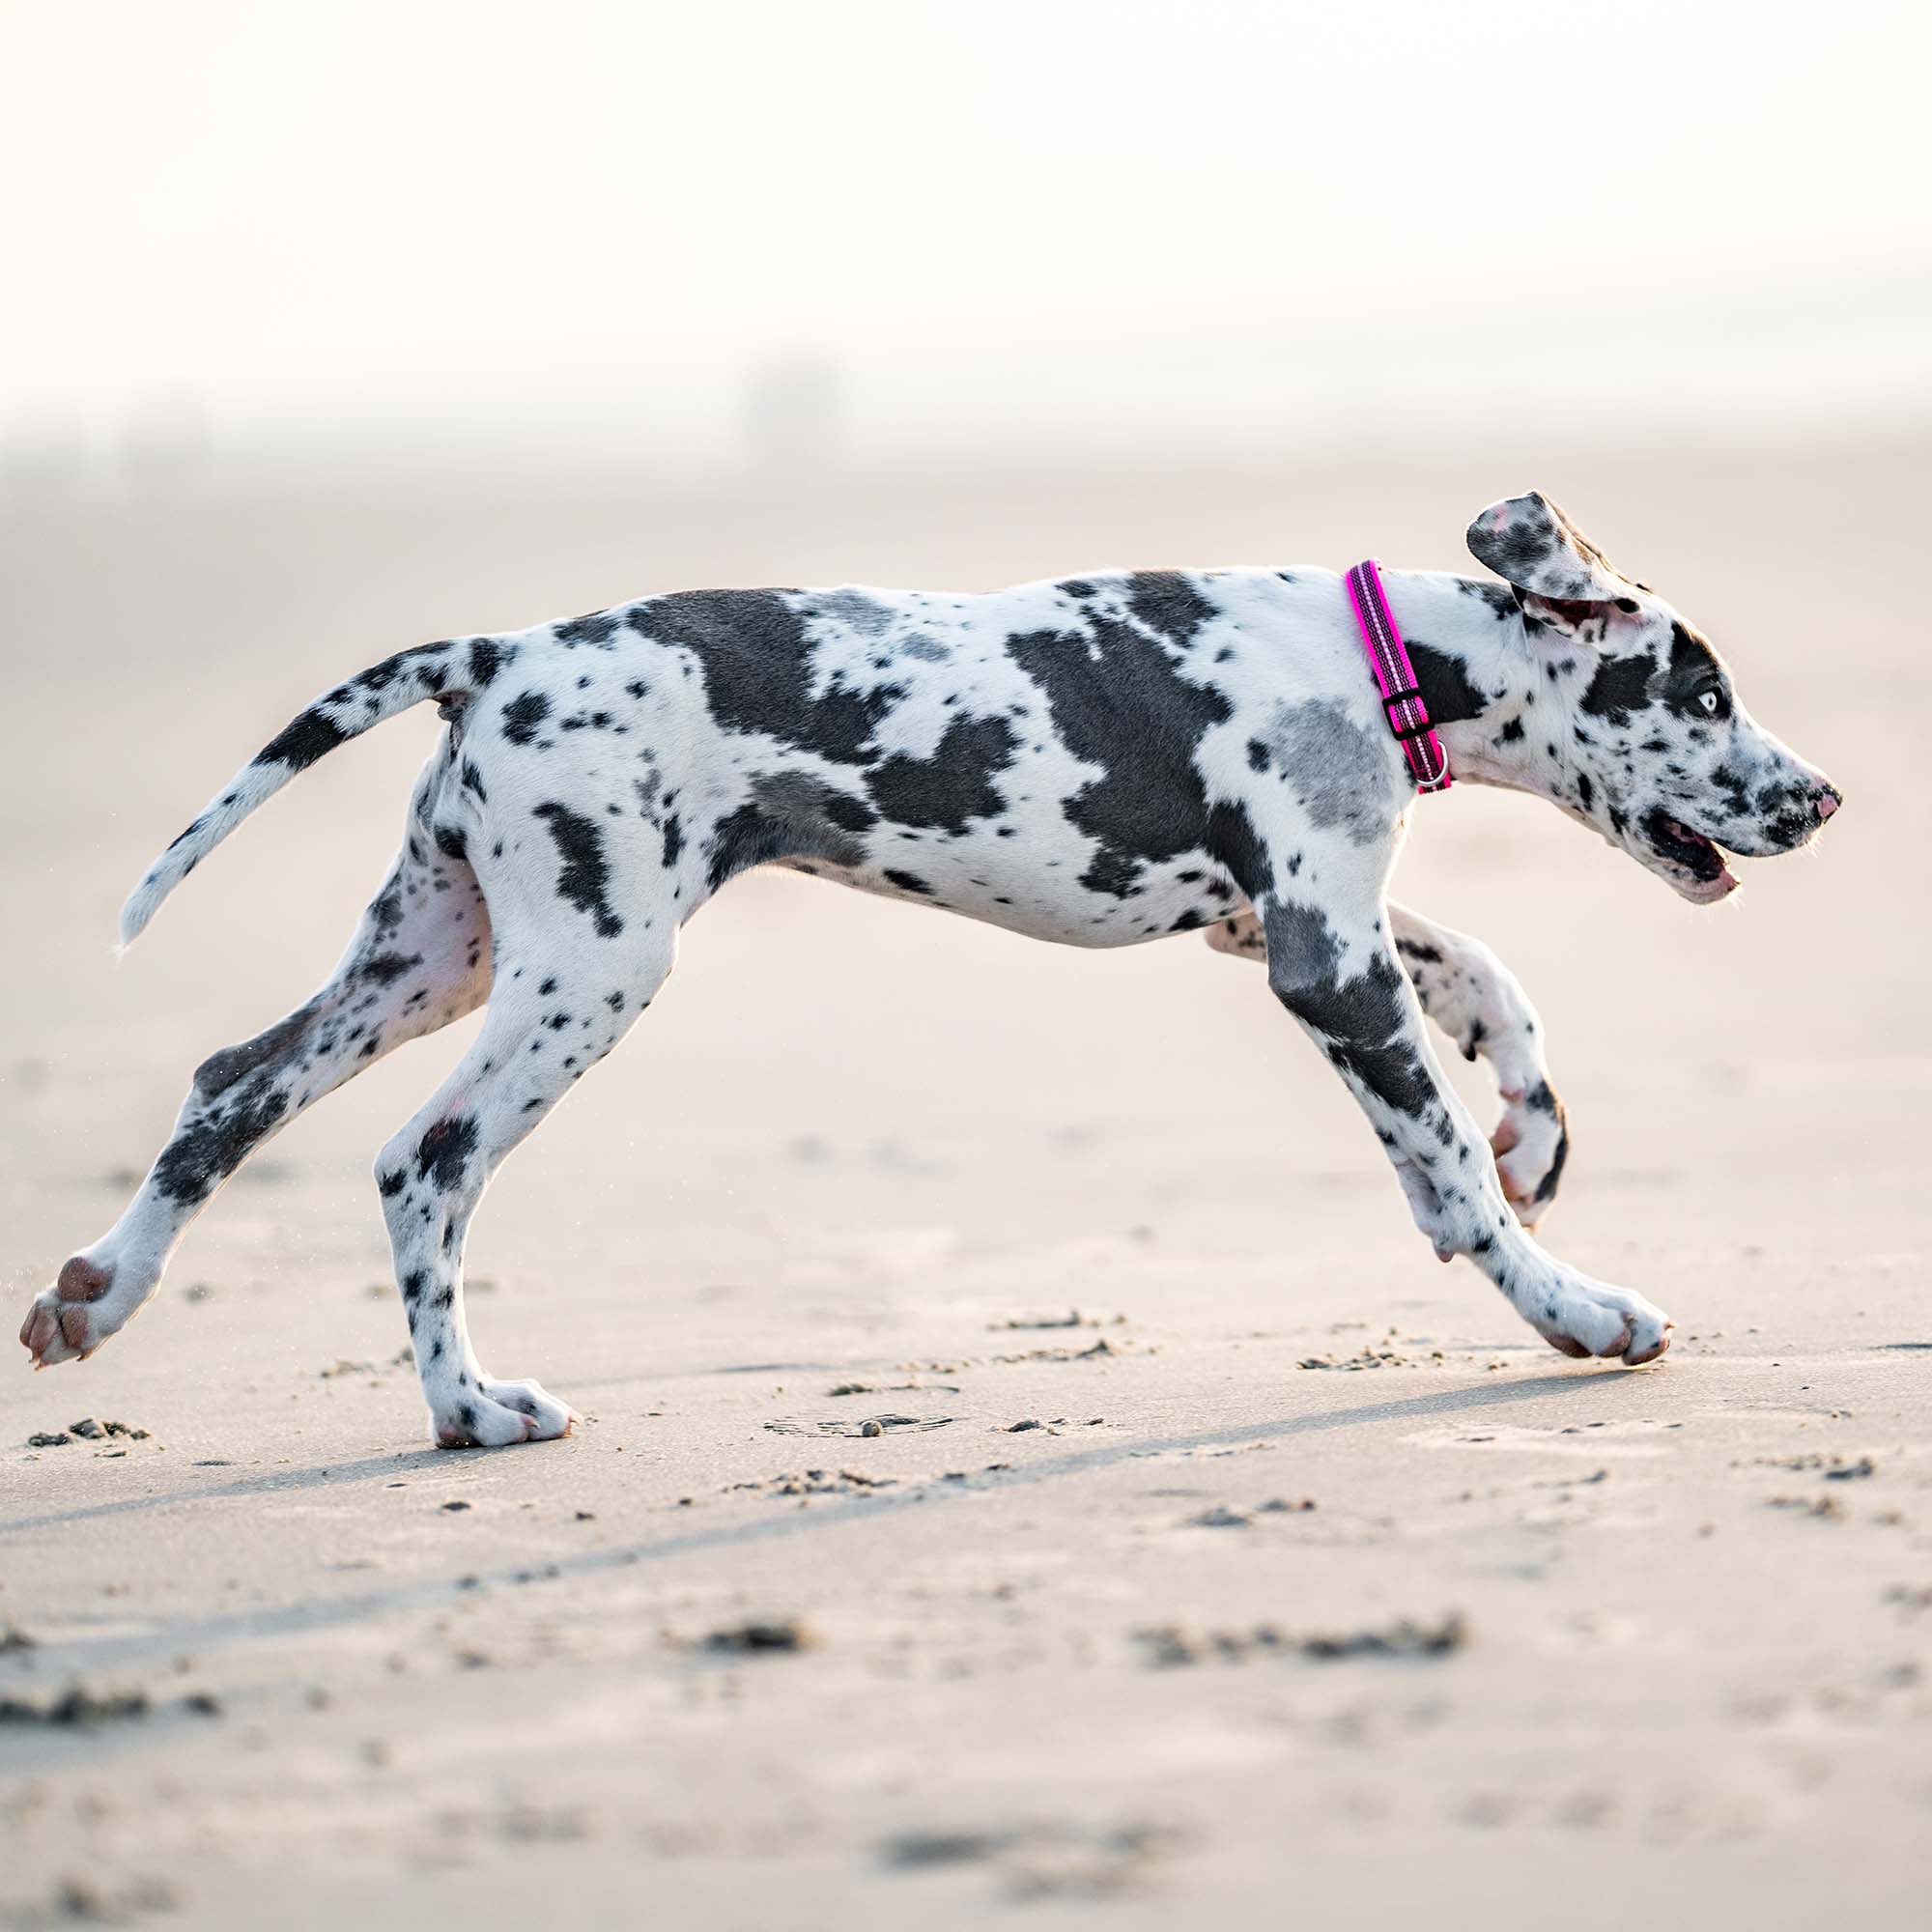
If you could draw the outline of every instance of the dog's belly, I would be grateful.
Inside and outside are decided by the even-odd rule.
[[[989,839],[951,841],[942,851],[927,847],[916,857],[889,852],[866,866],[843,866],[812,858],[782,861],[789,868],[865,892],[971,918],[1030,938],[1088,948],[1129,946],[1202,927],[1245,909],[1245,900],[1225,872],[1203,853],[1184,854],[1173,862],[1148,870],[1125,896],[1101,895],[1080,882],[1079,870],[1059,860],[1030,867],[1007,845]]]

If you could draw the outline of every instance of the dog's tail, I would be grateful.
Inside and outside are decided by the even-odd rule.
[[[123,906],[119,923],[121,945],[129,945],[145,928],[163,899],[242,820],[325,753],[384,720],[430,697],[450,697],[467,689],[467,675],[455,643],[445,642],[407,650],[372,667],[320,697],[295,719],[239,773],[151,867]]]

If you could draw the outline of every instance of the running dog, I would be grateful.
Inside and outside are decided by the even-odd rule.
[[[1264,960],[1271,988],[1354,1094],[1438,1257],[1468,1256],[1545,1340],[1567,1354],[1649,1362],[1668,1346],[1669,1320],[1650,1302],[1556,1261],[1527,1232],[1554,1191],[1569,1143],[1532,1008],[1488,950],[1387,902],[1386,887],[1417,786],[1341,577],[1316,568],[1084,575],[979,595],[865,590],[687,590],[533,629],[406,649],[332,689],[287,725],[179,837],[137,886],[121,918],[124,944],[237,823],[324,754],[404,709],[433,698],[448,724],[413,789],[401,852],[330,980],[294,1013],[199,1065],[173,1132],[122,1217],[32,1303],[20,1335],[37,1368],[87,1357],[151,1299],[182,1233],[221,1183],[273,1132],[383,1054],[489,1004],[481,1033],[446,1082],[380,1153],[375,1172],[435,1442],[491,1447],[563,1435],[578,1418],[535,1382],[491,1378],[470,1349],[462,1294],[465,1232],[492,1172],[644,1011],[671,970],[680,925],[734,876],[769,863],[1071,946],[1122,947],[1198,928],[1218,949]],[[1590,828],[1699,905],[1734,890],[1725,855],[1771,856],[1804,845],[1841,803],[1837,790],[1748,716],[1713,646],[1659,594],[1617,572],[1548,498],[1534,493],[1486,508],[1466,538],[1493,579],[1391,571],[1382,582],[1431,723],[1457,781],[1532,792]],[[1439,1073],[1423,1012],[1494,1067],[1506,1108],[1492,1147]]]

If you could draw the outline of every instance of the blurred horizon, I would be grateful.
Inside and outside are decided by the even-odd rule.
[[[1350,9],[1210,3],[1179,16],[1157,5],[720,7],[698,16],[577,1],[547,10],[541,34],[502,4],[258,9],[227,0],[80,0],[57,10],[0,7],[17,98],[0,130],[0,163],[20,192],[1,218],[22,277],[0,378],[0,488],[116,488],[120,479],[514,462],[714,474],[1036,459],[1068,469],[1123,458],[1296,462],[1370,442],[1421,449],[1558,438],[1564,446],[1917,435],[1932,424],[1932,242],[1917,205],[1924,159],[1912,91],[1932,48],[1932,11],[1857,0],[1831,11],[1707,5],[1577,5],[1539,17],[1534,36],[1404,0]]]

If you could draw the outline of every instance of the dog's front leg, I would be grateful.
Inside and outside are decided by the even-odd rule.
[[[1668,1318],[1640,1295],[1593,1280],[1550,1257],[1525,1231],[1504,1198],[1488,1146],[1433,1058],[1415,991],[1400,966],[1384,907],[1367,895],[1359,904],[1346,893],[1317,901],[1272,891],[1257,898],[1273,991],[1330,1060],[1358,1099],[1396,1169],[1415,1219],[1442,1260],[1465,1254],[1497,1285],[1520,1315],[1559,1350],[1577,1356],[1621,1356],[1631,1364],[1650,1360],[1667,1348]]]
[[[1468,935],[1440,925],[1392,902],[1387,915],[1395,947],[1424,1011],[1471,1062],[1480,1057],[1489,1061],[1505,1109],[1491,1140],[1503,1191],[1525,1227],[1534,1229],[1554,1199],[1570,1150],[1567,1114],[1548,1077],[1542,1022],[1521,984],[1489,947]]]
[[[1397,951],[1426,1015],[1469,1058],[1489,1061],[1504,1109],[1491,1140],[1503,1191],[1526,1227],[1534,1228],[1552,1203],[1567,1161],[1570,1140],[1566,1111],[1548,1077],[1541,1020],[1520,981],[1485,944],[1391,903],[1387,919]],[[1259,919],[1250,911],[1216,921],[1205,933],[1212,949],[1265,965],[1268,947]]]

